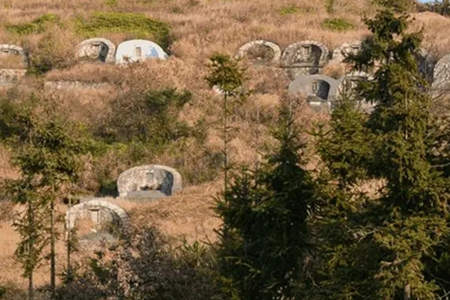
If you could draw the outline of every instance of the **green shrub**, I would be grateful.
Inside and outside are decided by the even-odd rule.
[[[284,16],[284,15],[295,14],[299,12],[300,12],[300,8],[294,5],[289,5],[291,6],[284,7],[281,9],[280,10],[280,14]]]
[[[127,144],[133,142],[137,144],[142,143],[157,147],[190,135],[190,127],[184,122],[178,121],[178,115],[184,105],[191,100],[192,94],[188,91],[178,92],[176,89],[169,88],[160,90],[134,91],[113,101],[111,115],[97,132],[97,136],[110,143],[119,142]]]
[[[353,29],[355,27],[353,24],[346,20],[342,18],[328,18],[330,19],[325,19],[322,24],[323,28],[335,31],[345,31]]]
[[[105,33],[127,33],[137,38],[150,39],[162,46],[166,51],[170,43],[170,30],[168,25],[160,21],[151,19],[142,14],[109,12],[99,12],[92,14],[88,19],[78,18],[76,21],[77,32],[88,37],[100,36]]]
[[[326,4],[325,5],[327,12],[331,14],[332,13],[334,13],[334,10],[335,0],[326,0]]]
[[[41,16],[28,23],[14,24],[6,25],[6,29],[11,32],[21,35],[26,35],[34,33],[42,33],[47,29],[48,25],[55,24],[59,24],[60,20],[60,17],[54,14],[45,14]]]

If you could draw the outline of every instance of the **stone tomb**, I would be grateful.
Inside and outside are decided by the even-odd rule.
[[[304,96],[309,104],[314,110],[319,111],[329,111],[331,103],[335,98],[337,94],[337,90],[339,85],[338,81],[330,77],[323,75],[301,75],[296,77],[294,81],[290,83],[289,88],[289,93],[295,95],[300,94]]]
[[[129,169],[121,174],[120,175],[117,181],[118,192],[120,197],[156,199],[172,195],[182,189],[182,184],[181,175],[174,169],[166,166],[156,165],[144,165]]]
[[[433,88],[438,89],[445,89],[450,90],[450,54],[448,54],[440,59],[437,63],[434,69],[434,75]]]
[[[346,43],[342,44],[342,45],[334,50],[332,54],[332,60],[329,62],[335,64],[340,64],[344,62],[345,58],[350,54],[357,54],[360,50],[362,45],[361,41],[352,41],[354,42]]]
[[[244,57],[248,58],[251,62],[255,64],[268,65],[275,65],[279,64],[281,55],[281,48],[275,43],[263,40],[256,40],[247,43],[240,47],[237,57],[241,58],[245,58]]]
[[[102,38],[93,38],[84,41],[80,43],[77,47],[77,57],[81,59],[85,59],[91,61],[97,61],[109,63],[113,63],[115,60],[115,45],[110,41],[106,39]]]
[[[141,62],[148,59],[166,59],[169,57],[160,46],[153,42],[145,40],[131,40],[121,43],[118,47],[116,53],[116,64],[124,64],[136,62]]]
[[[304,41],[292,44],[285,49],[281,57],[281,66],[287,70],[288,76],[292,79],[296,78],[298,75],[317,74],[325,66],[328,61],[329,50],[322,44],[314,41]]]
[[[72,230],[80,220],[89,220],[93,227],[90,229],[92,233],[80,237],[83,239],[87,238],[93,234],[106,234],[107,237],[113,237],[114,232],[109,232],[104,228],[114,228],[115,225],[118,228],[125,228],[128,226],[129,220],[127,213],[120,207],[108,201],[101,198],[95,198],[76,205],[70,208],[66,213],[65,219],[66,225],[66,230]]]
[[[347,96],[351,97],[355,95],[355,89],[360,81],[365,81],[373,79],[368,73],[362,72],[356,72],[356,71],[348,74],[339,80],[339,85],[336,100],[331,102],[331,109],[333,109],[339,100],[339,96]],[[369,113],[373,111],[375,105],[366,101],[359,102],[359,107],[361,110]]]
[[[0,85],[6,85],[13,84],[20,80],[26,73],[28,65],[28,58],[26,54],[22,48],[14,45],[2,44],[0,46]]]

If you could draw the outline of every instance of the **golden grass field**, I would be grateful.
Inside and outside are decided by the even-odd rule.
[[[93,122],[108,109],[108,104],[116,95],[131,90],[143,90],[147,88],[174,87],[191,90],[194,95],[193,102],[184,108],[180,117],[192,124],[202,118],[212,124],[220,118],[219,98],[207,85],[204,79],[207,73],[208,57],[216,52],[234,55],[242,44],[255,39],[264,39],[276,42],[283,48],[292,43],[304,40],[316,40],[326,45],[331,51],[345,42],[360,40],[368,33],[360,17],[373,15],[374,11],[369,0],[336,0],[333,13],[327,12],[325,0],[281,0],[275,1],[259,0],[96,0],[58,1],[54,0],[0,0],[0,43],[22,45],[32,53],[39,50],[38,43],[44,34],[19,36],[5,30],[5,25],[27,22],[47,13],[57,14],[65,26],[49,28],[57,43],[54,47],[55,55],[62,58],[62,68],[50,71],[44,78],[24,78],[24,90],[42,87],[44,80],[56,81],[60,80],[108,83],[108,87],[95,90],[43,91],[61,102],[61,113],[76,121]],[[97,11],[138,12],[163,21],[170,25],[174,41],[170,48],[171,56],[167,61],[150,61],[128,68],[91,63],[75,64],[74,49],[83,38],[75,34],[71,25],[74,16],[85,16]],[[154,225],[176,243],[185,239],[190,242],[197,241],[215,241],[215,230],[220,224],[213,211],[214,197],[221,189],[219,178],[212,182],[189,186],[179,195],[147,204],[139,204],[122,200],[116,202],[130,214],[132,223]],[[254,92],[243,106],[239,107],[237,119],[233,119],[233,126],[241,129],[231,143],[231,159],[237,163],[252,163],[261,157],[260,149],[271,141],[268,137],[269,128],[253,121],[262,118],[272,118],[281,99],[285,94],[289,81],[280,69],[248,67],[249,86]],[[0,203],[0,284],[11,282],[25,288],[27,283],[21,276],[20,266],[14,261],[13,256],[18,237],[11,226],[14,208],[9,202]],[[415,29],[424,28],[424,48],[438,58],[450,52],[450,19],[435,13],[413,13]],[[11,151],[0,145],[0,179],[11,178],[18,176],[10,161]],[[344,18],[355,25],[353,29],[341,32],[324,29],[321,24],[328,17]],[[303,104],[300,108],[299,122],[304,129],[310,128],[317,121],[326,120],[326,116],[315,114]],[[220,151],[222,144],[216,126],[209,126],[204,148],[211,152]],[[187,144],[183,156],[183,167],[193,169],[198,167],[198,145]],[[126,163],[107,156],[104,163],[117,174],[123,169]],[[48,269],[41,267],[35,277],[37,287],[48,282]],[[63,269],[65,252],[63,241],[58,241],[58,272]],[[149,162],[173,166],[176,160],[169,154],[162,154],[156,161]],[[129,38],[121,32],[102,36],[117,44]],[[86,179],[88,187],[97,184]],[[61,205],[60,212],[64,213],[65,208]]]

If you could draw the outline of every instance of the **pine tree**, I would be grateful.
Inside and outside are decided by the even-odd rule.
[[[209,67],[210,71],[206,79],[210,87],[215,89],[223,95],[222,110],[222,135],[224,147],[223,150],[224,161],[223,165],[224,173],[224,189],[226,190],[228,186],[228,174],[230,169],[229,152],[228,146],[230,141],[230,136],[233,129],[230,125],[230,118],[233,110],[237,103],[241,103],[247,95],[243,90],[243,86],[245,79],[245,69],[239,66],[239,62],[226,55],[220,54],[215,54],[210,59],[210,63]]]
[[[56,241],[55,220],[55,203],[58,197],[62,197],[63,186],[76,180],[79,169],[79,156],[86,151],[86,144],[76,125],[57,116],[54,111],[51,103],[47,103],[45,99],[41,99],[39,111],[36,98],[29,98],[20,103],[6,105],[7,109],[2,109],[2,119],[5,123],[3,137],[8,135],[8,141],[15,149],[14,164],[20,169],[22,177],[15,183],[20,185],[24,179],[34,184],[28,185],[29,193],[33,193],[39,204],[31,198],[28,204],[30,209],[33,208],[34,214],[39,215],[38,207],[44,205],[48,212],[48,218],[49,228],[48,233],[50,248],[50,286],[53,299],[56,285],[56,262],[55,245]]]
[[[299,165],[304,162],[299,157],[299,152],[303,146],[298,140],[299,134],[295,126],[292,111],[285,104],[280,112],[279,126],[274,132],[274,136],[278,141],[280,146],[271,154],[267,155],[267,163],[257,170],[244,170],[235,176],[233,182],[218,205],[217,212],[224,222],[220,234],[219,265],[224,281],[229,283],[234,299],[285,299],[292,296],[302,273],[303,261],[309,248],[309,237],[308,218],[315,204],[315,185],[309,173]]]
[[[353,61],[357,70],[374,70],[373,79],[360,83],[357,89],[359,96],[375,105],[375,109],[366,120],[355,115],[351,108],[343,106],[333,116],[331,136],[321,141],[323,146],[334,142],[332,149],[321,148],[322,156],[331,172],[341,182],[352,184],[368,178],[378,179],[386,183],[379,197],[355,194],[347,187],[330,188],[328,207],[321,212],[326,216],[317,222],[324,244],[321,249],[324,254],[316,275],[321,284],[313,293],[333,299],[436,299],[446,293],[448,282],[438,277],[443,273],[435,261],[448,262],[448,222],[448,180],[438,168],[434,168],[429,158],[429,134],[431,97],[427,94],[426,83],[419,73],[415,59],[421,42],[421,33],[408,32],[409,17],[406,10],[409,1],[382,1],[377,2],[383,6],[373,19],[365,20],[373,35],[364,41],[362,49],[358,54],[350,56],[348,60]],[[351,140],[351,145],[345,142],[346,135]],[[343,169],[348,173],[337,172]],[[342,169],[342,162],[346,163]]]

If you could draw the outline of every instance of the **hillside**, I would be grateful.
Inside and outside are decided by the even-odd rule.
[[[216,240],[215,230],[221,225],[213,210],[214,198],[221,189],[222,140],[220,131],[221,109],[220,105],[221,97],[209,87],[205,79],[208,72],[208,58],[216,52],[235,56],[242,45],[250,41],[262,39],[276,43],[283,49],[293,43],[310,40],[320,42],[332,52],[344,43],[361,40],[369,34],[360,17],[373,15],[375,11],[369,0],[322,0],[318,1],[292,0],[269,1],[265,0],[91,0],[69,1],[39,0],[5,0],[0,3],[0,44],[19,45],[30,55],[30,67],[27,74],[14,84],[0,87],[0,99],[20,103],[32,95],[38,95],[52,104],[56,114],[82,125],[98,144],[98,154],[83,156],[84,169],[77,191],[82,196],[117,197],[115,182],[120,173],[134,166],[145,164],[159,164],[173,167],[179,171],[183,179],[183,191],[174,196],[143,204],[125,200],[112,200],[128,212],[132,223],[137,226],[154,225],[162,231],[175,246],[184,240],[207,242]],[[234,113],[232,126],[239,129],[234,135],[230,145],[231,160],[237,165],[254,165],[273,143],[270,133],[276,118],[276,112],[281,100],[286,98],[290,80],[284,70],[276,66],[256,66],[244,59],[242,63],[247,67],[247,89],[253,93]],[[83,62],[76,58],[77,45],[92,36],[110,40],[117,46],[124,41],[134,39],[146,39],[156,41],[169,55],[168,60],[148,60],[142,63],[120,66],[109,63]],[[12,260],[18,237],[12,229],[11,203],[6,200],[0,203],[0,285],[15,285],[20,288],[26,288],[26,280],[20,276],[20,266]],[[429,12],[414,12],[414,30],[423,28],[424,38],[423,47],[436,61],[450,53],[450,18]],[[167,109],[171,116],[162,121],[135,114],[134,101],[150,91],[158,92],[175,88],[174,98],[181,98],[184,91],[191,93],[190,99],[180,107]],[[304,131],[306,140],[310,138],[306,132],[319,122],[327,122],[329,114],[315,112],[301,99],[298,122]],[[18,177],[18,172],[12,165],[11,159],[14,149],[0,143],[0,180]],[[155,125],[156,131],[149,130],[142,139],[135,139],[120,127],[136,125],[131,121],[140,119]],[[165,122],[170,122],[173,132],[181,135],[164,142],[154,139],[163,129]],[[315,170],[319,163],[311,144],[306,153],[311,161],[307,169]],[[321,72],[337,79],[344,75],[341,69],[330,66]],[[36,277],[36,286],[47,283],[47,269],[41,268]],[[64,266],[64,246],[61,240],[58,245],[58,269]],[[17,62],[0,61],[0,68],[9,69]],[[117,21],[115,25],[108,24],[108,17],[102,18],[102,13]],[[64,214],[68,207],[60,203],[60,215]]]

